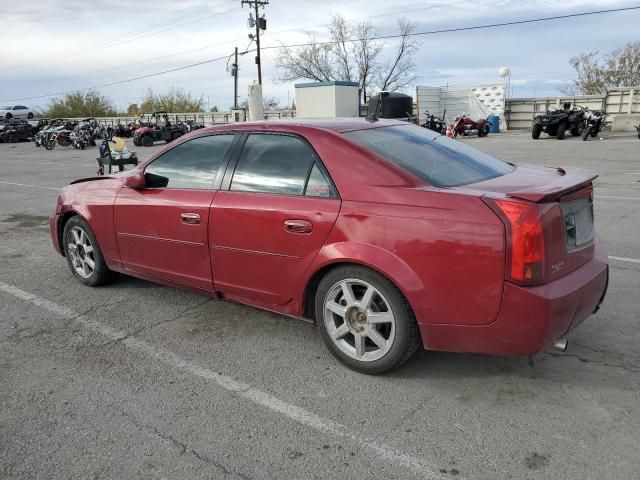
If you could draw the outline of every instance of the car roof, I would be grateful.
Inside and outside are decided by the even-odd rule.
[[[373,121],[362,118],[352,117],[354,118],[301,119],[282,119],[263,121],[231,123],[213,127],[209,127],[205,130],[215,131],[220,129],[249,130],[256,128],[263,130],[272,127],[278,130],[295,130],[301,127],[333,131],[338,133],[397,125],[407,125],[407,122],[399,120],[384,119],[380,119]]]

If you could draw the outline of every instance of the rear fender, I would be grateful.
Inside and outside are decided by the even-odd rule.
[[[339,242],[326,245],[321,249],[309,269],[296,296],[299,301],[299,305],[304,306],[307,295],[314,293],[308,291],[309,284],[316,274],[332,266],[346,263],[360,265],[371,269],[381,274],[394,284],[403,294],[411,306],[419,293],[425,291],[423,283],[415,273],[402,259],[379,247],[373,245],[350,242]],[[401,285],[409,285],[411,289],[402,288]]]

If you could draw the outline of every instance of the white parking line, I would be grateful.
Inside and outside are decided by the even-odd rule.
[[[46,189],[51,190],[60,191],[61,189],[62,188],[53,187],[41,186],[37,185],[25,184],[9,182],[4,181],[0,181],[0,184],[25,187],[34,188]]]
[[[444,479],[435,466],[385,445],[359,436],[349,430],[346,426],[324,418],[249,385],[190,362],[169,351],[139,339],[127,337],[126,332],[112,328],[90,319],[67,308],[6,283],[0,281],[0,291],[37,306],[65,319],[74,321],[83,328],[100,334],[113,341],[119,341],[130,349],[148,356],[178,370],[184,371],[194,376],[202,378],[213,383],[227,391],[284,416],[293,421],[321,432],[349,440],[384,460],[408,469],[424,478],[431,479]]]
[[[625,257],[610,256],[607,258],[619,261],[632,263],[636,263],[640,264],[640,259],[629,258]]]
[[[610,196],[596,195],[595,198],[602,199],[624,200],[633,200],[640,201],[640,197],[630,197],[614,196]]]

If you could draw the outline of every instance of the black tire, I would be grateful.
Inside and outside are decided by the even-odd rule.
[[[567,126],[565,122],[562,122],[558,125],[556,133],[556,138],[559,140],[563,140],[565,137],[566,130]]]
[[[534,123],[532,130],[532,137],[534,140],[539,138],[542,131],[542,127],[540,124]]]
[[[173,141],[177,139],[183,135],[183,133],[181,132],[173,132],[171,136],[171,141]]]
[[[153,137],[150,135],[146,135],[142,137],[141,142],[142,146],[146,147],[150,147],[153,146],[154,142]]]
[[[583,122],[579,122],[577,125],[572,128],[571,127],[570,133],[571,131],[572,136],[581,136],[583,132],[584,128],[584,124]]]
[[[591,124],[584,129],[584,130],[582,134],[582,139],[583,141],[587,141],[592,129]]]
[[[316,319],[322,338],[330,352],[339,360],[348,367],[359,372],[370,374],[378,374],[398,367],[412,356],[422,344],[416,320],[413,311],[404,296],[394,285],[381,275],[376,272],[364,267],[353,265],[338,267],[329,271],[322,279],[318,286],[315,297],[315,307]],[[390,333],[392,324],[381,324],[382,330],[377,330],[384,338],[385,333],[384,329],[388,329],[386,333],[391,343],[381,357],[367,361],[354,358],[343,351],[332,339],[325,322],[325,301],[330,293],[335,291],[339,283],[348,279],[362,282],[371,286],[377,291],[375,295],[377,302],[387,305],[393,315],[395,328],[395,333],[392,341]],[[355,336],[351,331],[340,338],[347,342],[351,339],[351,348],[355,350]],[[364,340],[365,350],[370,349],[376,350],[376,346],[369,337]],[[336,314],[326,321],[330,324],[337,318],[340,322],[340,317]],[[372,327],[367,322],[361,328]],[[358,297],[356,290],[352,290],[354,297]],[[346,313],[342,323],[346,323]],[[369,308],[365,311],[370,315]]]
[[[139,137],[134,137],[133,142],[135,146],[141,146],[139,139]]]
[[[88,224],[80,216],[74,216],[68,220],[64,227],[63,236],[63,247],[69,268],[78,281],[85,285],[95,287],[108,283],[115,278],[115,273],[108,269],[96,238]],[[79,258],[78,256],[74,257],[74,253],[70,249],[70,244],[73,240],[73,233],[75,229],[79,229],[84,232],[93,248],[92,253],[83,254],[86,258],[90,257],[94,264],[91,274],[85,277],[79,273],[74,265],[74,258]]]
[[[34,115],[31,111],[29,114],[28,112],[27,118],[29,119],[33,119]]]
[[[56,145],[56,141],[53,139],[48,139],[43,143],[47,151],[48,150],[52,150],[54,149]]]
[[[7,113],[5,116],[6,119],[11,119],[13,117],[11,113]]]

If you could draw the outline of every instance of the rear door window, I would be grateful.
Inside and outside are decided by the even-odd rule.
[[[230,190],[235,191],[270,193],[292,195],[302,195],[305,190],[305,184],[316,158],[314,151],[306,142],[296,136],[277,134],[250,134],[243,148],[233,175]]]
[[[402,125],[347,132],[344,135],[353,141],[365,147],[437,187],[451,187],[475,183],[504,175],[513,171],[513,166],[482,152],[459,141],[437,135],[427,129],[410,125]]]

